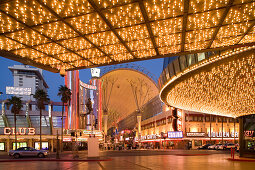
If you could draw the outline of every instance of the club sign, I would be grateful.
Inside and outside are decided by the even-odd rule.
[[[35,128],[16,128],[17,132],[16,133],[18,135],[35,135]],[[11,128],[8,127],[4,128],[4,134],[7,135],[13,135],[15,134],[15,128]]]

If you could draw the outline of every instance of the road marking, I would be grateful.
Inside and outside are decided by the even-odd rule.
[[[135,164],[137,166],[141,167],[146,169],[153,170],[153,169],[146,167],[142,165],[137,164],[129,161],[125,161],[133,164]]]
[[[101,169],[105,170],[107,168],[104,168],[102,164],[99,162],[96,163],[101,167]]]

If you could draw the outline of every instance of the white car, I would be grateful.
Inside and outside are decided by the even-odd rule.
[[[217,144],[215,144],[208,147],[209,150],[214,150],[216,148]]]
[[[31,147],[22,147],[20,148],[16,149],[18,150],[10,150],[9,152],[9,156],[11,156],[17,159],[21,157],[25,157],[28,156],[33,157],[31,156],[42,158],[47,156],[48,155],[48,151],[42,150],[37,150]]]

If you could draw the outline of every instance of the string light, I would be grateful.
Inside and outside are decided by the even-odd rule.
[[[155,58],[158,50],[159,55],[172,54],[178,54],[184,45],[184,52],[194,51],[240,44],[251,43],[255,41],[254,34],[254,28],[249,28],[253,25],[255,13],[255,2],[236,0],[230,7],[226,16],[223,15],[231,0],[189,0],[188,10],[184,11],[186,0],[144,0],[140,3],[136,1],[128,0],[56,0],[14,0],[3,3],[0,8],[0,49],[5,50],[20,57],[32,60],[40,65],[46,65],[56,69],[60,69],[62,64],[65,69],[76,69],[119,62],[125,62],[136,59],[146,59],[151,57]],[[208,46],[214,35],[216,30],[218,31],[210,47]],[[97,13],[94,4],[100,9],[101,14]],[[185,31],[182,30],[184,22],[186,24]],[[142,6],[144,6],[145,12],[143,14]],[[223,16],[225,19],[220,24]],[[187,12],[187,18],[183,13]],[[20,54],[16,53],[20,50]]]
[[[237,117],[249,114],[254,114],[255,110],[254,103],[254,83],[255,71],[254,73],[255,65],[254,66],[255,60],[254,50],[255,46],[248,48],[240,48],[233,50],[227,50],[221,53],[221,55],[215,55],[188,68],[183,71],[176,76],[169,78],[167,86],[171,90],[163,92],[167,94],[166,102],[170,105],[182,109],[213,114],[219,114],[232,117]],[[176,82],[178,78],[182,78],[181,81]],[[186,74],[191,72],[193,74]]]

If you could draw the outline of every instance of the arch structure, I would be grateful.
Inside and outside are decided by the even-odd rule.
[[[99,78],[100,82],[101,80],[102,96],[106,95],[102,99],[102,103],[104,103],[104,100],[108,100],[107,102],[107,106],[102,106],[103,110],[106,109],[108,116],[108,124],[107,128],[115,127],[117,128],[119,122],[120,122],[131,115],[138,112],[138,108],[142,113],[144,110],[143,105],[147,103],[154,98],[158,96],[159,90],[156,83],[148,76],[142,72],[133,69],[127,68],[118,68],[120,69],[111,70],[103,75]],[[114,82],[112,86],[111,82]],[[104,85],[108,83],[108,86]],[[135,122],[130,122],[133,123]]]
[[[165,70],[162,74],[164,78],[162,82],[162,87],[160,93],[160,97],[163,102],[170,106],[186,110],[224,116],[234,117],[234,118],[247,115],[255,114],[255,107],[254,103],[255,99],[255,93],[254,89],[255,85],[255,46],[250,47],[246,47],[233,50],[224,51],[214,55],[207,57],[201,61],[195,60],[196,62],[190,66],[188,65],[184,68],[180,68],[178,73],[172,75]],[[166,74],[170,75],[167,80]],[[179,62],[183,59],[177,58]],[[181,63],[185,66],[185,64]]]

